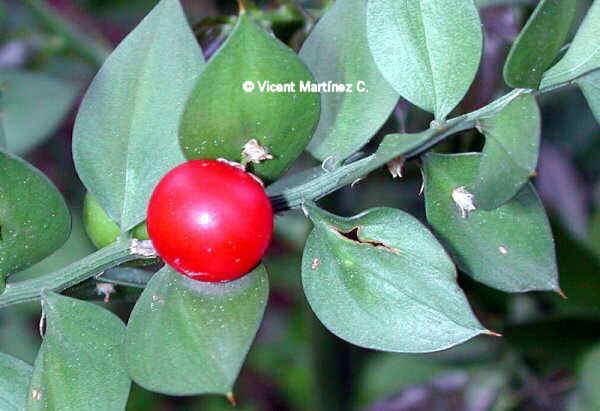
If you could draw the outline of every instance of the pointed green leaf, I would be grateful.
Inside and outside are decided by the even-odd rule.
[[[32,367],[28,364],[18,359],[4,353],[0,353],[0,408],[4,411],[20,411],[24,410],[30,381],[32,372]]]
[[[19,158],[0,151],[0,278],[4,279],[8,275],[26,268],[40,261],[55,251],[63,245],[69,236],[71,224],[70,214],[62,195],[46,177],[38,170]]]
[[[304,208],[315,225],[306,243],[302,265],[302,278],[304,290],[311,307],[321,322],[332,332],[344,340],[362,347],[395,352],[431,352],[451,347],[486,331],[475,318],[463,293],[456,283],[456,271],[451,260],[432,234],[413,217],[399,210],[388,208],[375,208],[350,218],[337,217],[307,203]]]
[[[528,181],[534,172],[537,165],[541,133],[541,117],[538,105],[533,94],[525,94],[517,98],[510,103],[499,113],[492,117],[480,120],[479,127],[486,139],[479,167],[479,171],[474,183],[468,190],[475,196],[476,206],[485,210],[495,209],[513,198]]]
[[[52,134],[60,124],[69,111],[79,91],[79,87],[73,84],[38,73],[21,71],[0,71],[0,87],[2,91],[2,114],[8,150],[13,153],[20,155],[30,150]]]
[[[600,2],[595,1],[591,6],[584,20],[578,30],[566,53],[562,59],[545,73],[541,84],[541,88],[548,87],[572,80],[592,70],[600,68]]]
[[[505,82],[510,86],[516,88],[526,88],[537,89],[544,73],[553,62],[566,39],[574,19],[577,7],[577,0],[542,0],[536,8],[512,46],[503,70]]]
[[[191,31],[178,0],[162,0],[124,40],[108,58],[89,88],[80,108],[74,130],[73,155],[78,174],[86,187],[96,198],[112,219],[118,223],[122,231],[127,231],[145,219],[147,204],[152,191],[159,180],[166,172],[185,160],[177,142],[177,131],[179,120],[186,99],[204,65],[203,56]]]
[[[362,0],[340,0],[335,2],[314,28],[300,50],[300,57],[314,74],[318,83],[332,81],[336,83],[352,84],[352,93],[322,93],[321,98],[321,115],[318,127],[308,149],[317,159],[324,160],[332,155],[338,160],[345,159],[366,144],[387,119],[400,97],[380,73],[369,51],[366,36],[366,2]],[[359,87],[364,87],[368,92],[361,92]]]
[[[147,389],[171,395],[189,395],[207,393],[228,394],[231,390],[262,319],[268,296],[268,277],[264,266],[260,265],[251,273],[235,281],[218,284],[194,281],[180,274],[167,266],[157,273],[149,283],[133,309],[128,325],[125,347],[125,359],[129,374],[136,383]]]
[[[367,4],[367,35],[370,48],[376,63],[384,76],[402,96],[418,106],[435,114],[436,120],[444,119],[465,95],[473,80],[478,68],[482,51],[482,30],[478,12],[472,0],[370,0]]]
[[[270,151],[274,158],[252,165],[253,172],[267,181],[273,181],[283,173],[305,148],[319,120],[320,94],[300,91],[301,82],[314,81],[313,76],[295,53],[274,37],[264,32],[245,12],[239,16],[236,26],[230,36],[208,63],[186,105],[180,128],[180,143],[187,159],[210,158],[223,158],[240,162],[243,148],[248,141],[255,139]],[[267,80],[271,84],[294,84],[294,90],[269,92],[260,90]],[[243,86],[253,86],[253,91],[244,91]]]
[[[472,185],[478,173],[481,155],[473,153],[454,155],[443,155],[431,153],[424,157],[426,216],[440,240],[451,254],[460,269],[478,281],[495,288],[510,292],[523,292],[533,290],[559,290],[554,244],[549,224],[543,207],[532,185],[528,183],[511,201],[492,211],[476,210],[471,212],[466,219],[453,197],[461,200],[461,196],[456,196],[458,188]]]
[[[600,70],[599,70],[579,78],[576,82],[579,87],[583,93],[592,112],[599,123],[600,123]]]
[[[128,398],[131,382],[121,362],[121,354],[125,333],[125,326],[117,316],[99,306],[50,292],[45,292],[42,296],[42,307],[46,322],[46,329],[43,341],[34,365],[34,369],[27,401],[27,410],[32,411],[37,410],[76,411],[91,410],[98,411],[102,410],[111,411],[124,409]]]

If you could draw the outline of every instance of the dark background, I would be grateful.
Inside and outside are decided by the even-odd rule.
[[[298,211],[276,217],[276,239],[266,260],[271,276],[271,295],[264,321],[235,388],[239,410],[540,410],[599,410],[584,401],[600,382],[600,192],[600,129],[579,91],[573,87],[539,98],[543,116],[543,141],[536,183],[554,228],[562,288],[569,297],[566,301],[550,293],[507,294],[486,287],[460,274],[459,280],[481,322],[503,334],[504,338],[480,337],[453,349],[429,355],[388,354],[364,350],[347,344],[324,329],[307,306],[300,284],[300,258],[310,224]],[[94,251],[82,228],[81,211],[84,189],[76,175],[71,157],[71,132],[80,98],[105,56],[156,3],[148,0],[0,0],[0,72],[19,69],[58,80],[64,92],[48,92],[33,81],[23,81],[15,87],[22,116],[42,129],[19,137],[19,153],[43,171],[64,193],[73,213],[73,232],[68,243],[54,255],[17,276],[27,278],[51,272]],[[475,110],[506,91],[500,72],[508,49],[537,2],[517,1],[518,5],[481,8],[486,40],[482,64],[476,81],[455,114]],[[408,163],[404,179],[394,181],[383,168],[351,188],[342,189],[321,202],[327,209],[348,216],[373,206],[392,206],[424,218],[423,198],[418,196],[421,179],[417,161]],[[260,12],[254,13],[264,26],[296,50],[329,1],[280,1],[257,1]],[[0,310],[0,350],[32,363],[39,347],[39,304],[27,304]],[[211,0],[183,0],[183,4],[206,57],[214,53],[233,26],[236,3]],[[225,399],[215,396],[176,398],[151,393],[134,386],[127,410],[218,410],[230,408]],[[384,134],[397,131],[418,131],[427,127],[431,116],[402,101],[374,141]],[[484,140],[474,131],[451,138],[435,148],[441,151],[479,151]],[[139,291],[121,289],[108,305],[125,320]],[[306,154],[293,167],[299,169],[317,164]],[[84,288],[72,292],[103,302]],[[50,108],[62,105],[68,108],[50,117]],[[591,1],[581,0],[579,21]]]

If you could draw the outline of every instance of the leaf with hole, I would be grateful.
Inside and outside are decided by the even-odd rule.
[[[453,155],[443,155],[431,153],[424,157],[425,197],[427,219],[442,243],[451,254],[460,269],[473,278],[489,286],[508,292],[524,292],[534,290],[549,290],[560,291],[553,238],[545,211],[532,185],[527,183],[513,199],[502,206],[491,211],[476,209],[465,218],[463,211],[459,207],[461,197],[457,195],[461,188],[472,186],[478,173],[482,155],[474,153]]]
[[[600,70],[588,74],[576,80],[576,84],[577,84],[583,93],[587,101],[589,106],[597,121],[600,123]]]
[[[45,316],[46,328],[42,344],[35,362],[27,403],[27,410],[56,410],[65,411],[102,410],[111,411],[124,409],[128,398],[131,382],[121,362],[121,354],[125,333],[125,326],[121,320],[110,312],[99,306],[50,292],[43,292],[42,297],[42,308]]]
[[[268,296],[268,277],[264,266],[259,265],[254,271],[235,281],[223,283],[208,283],[191,280],[167,266],[157,273],[148,284],[133,310],[128,323],[124,357],[129,374],[136,383],[149,390],[170,395],[192,395],[209,393],[229,395],[262,319]]]
[[[491,117],[482,119],[479,123],[479,128],[486,138],[486,142],[482,154],[478,172],[475,181],[468,189],[475,197],[476,206],[485,210],[492,210],[507,202],[516,195],[534,173],[537,165],[541,133],[541,117],[539,108],[533,94],[526,94],[518,97],[510,103],[497,114]]]
[[[542,0],[538,5],[512,46],[503,69],[504,81],[510,86],[516,88],[526,88],[537,89],[546,70],[551,66],[559,51],[564,44],[574,19],[577,7],[577,0]]]
[[[254,138],[274,157],[251,166],[252,172],[269,182],[280,176],[303,151],[314,131],[319,119],[320,107],[319,93],[300,91],[301,83],[314,82],[312,74],[293,51],[274,37],[264,32],[246,13],[242,12],[232,33],[226,41],[208,63],[186,105],[180,128],[180,143],[187,159],[212,158],[224,158],[241,163],[244,145]],[[287,90],[270,91],[260,88],[287,84]],[[243,87],[253,86],[253,91],[244,91]]]
[[[308,149],[316,158],[323,160],[332,156],[342,161],[366,144],[388,118],[399,99],[398,94],[380,73],[369,51],[366,36],[366,2],[362,0],[341,0],[335,2],[313,29],[300,50],[300,57],[314,74],[317,82],[332,82],[353,85],[352,93],[322,93],[321,98],[321,112],[320,121]],[[360,92],[356,87],[359,80],[369,92]]]
[[[443,120],[462,99],[473,81],[478,68],[482,52],[483,39],[480,19],[473,0],[370,0],[367,4],[367,31],[368,43],[376,63],[383,75],[402,96],[417,106],[434,113],[436,119]]]
[[[541,88],[550,87],[561,83],[570,81],[585,74],[590,71],[600,68],[600,2],[595,1],[591,6],[588,12],[578,30],[566,53],[559,62],[552,67],[545,73],[541,84]]]
[[[147,204],[154,187],[166,172],[185,160],[177,141],[177,129],[186,99],[204,65],[202,53],[190,28],[178,0],[162,0],[124,40],[108,58],[92,82],[81,105],[75,124],[73,146],[73,156],[78,174],[87,189],[92,192],[102,207],[123,231],[127,231],[145,219]]]
[[[0,353],[0,408],[4,411],[20,411],[24,410],[30,381],[32,372],[32,366],[18,359],[4,353]]]
[[[69,112],[79,91],[79,86],[41,73],[22,71],[0,71],[0,84],[2,88],[2,114],[7,143],[8,151],[20,155],[31,150],[53,134]]]
[[[47,178],[41,172],[17,157],[0,151],[0,220],[0,276],[3,280],[6,276],[24,269],[40,261],[61,247],[66,241],[69,235],[71,227],[71,220],[69,211],[61,194]]]
[[[315,225],[305,245],[302,263],[302,280],[305,294],[312,309],[323,324],[338,337],[361,347],[396,352],[428,352],[446,349],[487,331],[477,321],[464,294],[456,282],[456,271],[451,260],[432,234],[412,216],[393,208],[375,208],[350,218],[338,217],[322,210],[312,203],[305,203],[304,208]]]

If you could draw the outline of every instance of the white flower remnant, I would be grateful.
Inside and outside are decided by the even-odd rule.
[[[251,163],[257,164],[263,161],[273,159],[273,157],[270,153],[267,147],[263,146],[255,139],[251,139],[243,146],[242,157],[242,164],[246,164]]]
[[[110,300],[110,295],[116,291],[114,285],[110,283],[97,283],[96,286],[96,291],[98,295],[103,295],[104,297],[104,303],[108,303]]]
[[[465,189],[465,186],[460,186],[452,191],[452,198],[459,210],[462,218],[468,218],[469,213],[476,210],[473,200],[474,200],[474,196]]]
[[[405,158],[403,157],[398,157],[394,159],[387,163],[387,167],[389,171],[392,176],[392,178],[403,177],[403,167],[405,162]]]

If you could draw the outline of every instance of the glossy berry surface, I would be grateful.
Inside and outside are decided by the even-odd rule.
[[[273,214],[271,204],[262,185],[246,172],[224,162],[213,160],[194,160],[183,164],[170,171],[159,183],[152,194],[148,208],[147,223],[148,233],[158,254],[170,265],[187,276],[196,280],[212,282],[231,281],[251,271],[259,262],[266,251],[272,238],[273,224]]]

